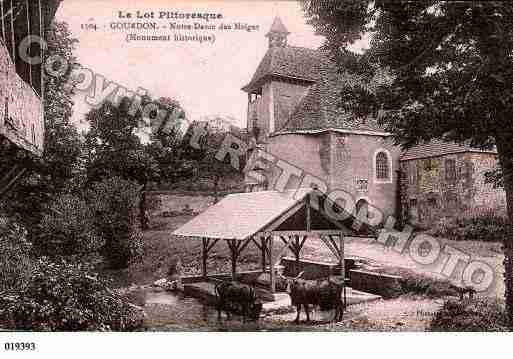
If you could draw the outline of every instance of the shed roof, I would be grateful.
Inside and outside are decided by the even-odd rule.
[[[301,226],[305,230],[304,224],[306,199],[315,190],[308,188],[303,188],[298,190],[276,191],[267,191],[233,194],[229,195],[175,231],[174,235],[190,237],[218,239],[228,239],[245,240],[265,230],[276,230],[277,226],[281,226],[279,230],[294,230]],[[326,219],[326,217],[312,209],[312,215],[313,229],[346,229],[348,233],[352,232],[345,226]]]

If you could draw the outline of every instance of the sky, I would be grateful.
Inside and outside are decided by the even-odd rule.
[[[322,44],[323,38],[315,35],[312,27],[306,24],[299,3],[294,1],[193,1],[183,2],[164,0],[67,0],[62,2],[55,19],[68,23],[73,36],[79,40],[75,53],[80,64],[104,76],[108,80],[133,90],[140,87],[146,89],[153,98],[168,97],[178,100],[184,108],[190,122],[210,116],[231,117],[235,125],[246,127],[247,96],[241,89],[250,79],[268,48],[266,35],[275,16],[279,16],[291,33],[288,38],[288,45],[316,48]],[[135,31],[111,29],[111,23],[130,21],[145,21],[135,19],[125,20],[119,19],[119,11],[134,13],[138,10],[144,12],[177,11],[182,12],[221,13],[224,19],[207,22],[218,26],[220,22],[227,24],[237,22],[260,26],[257,31],[171,31],[186,34],[215,34],[217,40],[213,43],[181,42],[126,42],[126,35]],[[75,96],[74,119],[75,123],[83,123],[84,115],[91,107],[83,100],[87,94],[79,93]],[[205,22],[200,20],[169,20],[153,19],[161,26],[166,26],[170,22],[184,23]],[[94,23],[98,26],[96,31],[83,29],[83,24]],[[157,34],[168,34],[170,30],[159,29]],[[149,35],[153,32],[136,31],[138,35]]]

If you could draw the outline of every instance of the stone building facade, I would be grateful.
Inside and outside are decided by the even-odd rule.
[[[445,219],[459,217],[474,217],[493,212],[499,215],[505,215],[506,203],[505,192],[501,189],[495,188],[492,183],[485,183],[485,173],[497,167],[497,154],[493,151],[481,151],[465,146],[437,141],[433,141],[429,144],[415,147],[404,153],[401,158],[400,167],[402,175],[401,182],[401,199],[404,218],[413,224],[423,227],[429,227],[438,222]]]
[[[323,183],[328,191],[342,190],[352,196],[357,211],[363,208],[367,209],[366,215],[372,218],[372,208],[378,208],[384,215],[405,216],[420,225],[431,223],[446,213],[454,215],[467,214],[503,206],[504,193],[484,184],[482,172],[494,167],[497,155],[492,152],[482,152],[450,143],[434,142],[421,145],[405,153],[391,141],[391,135],[379,126],[375,118],[360,118],[341,110],[339,104],[341,89],[358,80],[353,74],[339,72],[337,68],[322,51],[288,45],[287,40],[289,33],[279,18],[276,18],[268,34],[269,48],[248,84],[241,89],[248,94],[248,111],[247,124],[248,132],[253,134],[254,147],[250,151],[252,157],[274,157],[301,170],[301,174],[290,178],[285,188],[297,188],[305,185],[305,176],[311,176]],[[276,166],[264,166],[258,161],[252,161],[257,164],[246,175],[246,191],[275,190],[282,170]],[[446,159],[449,167],[450,175],[445,174]]]

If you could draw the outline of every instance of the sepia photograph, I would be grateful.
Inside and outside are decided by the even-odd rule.
[[[0,341],[2,353],[39,352],[49,332],[66,342],[66,333],[92,333],[99,337],[123,332],[125,342],[145,338],[169,344],[173,335],[198,333],[230,332],[227,341],[266,332],[270,340],[279,338],[277,332],[293,333],[292,342],[309,338],[329,355],[339,353],[321,341],[394,333],[424,333],[421,339],[456,332],[493,332],[507,340],[513,325],[513,5],[510,1],[302,0],[296,1],[192,0],[0,0]],[[236,357],[245,344],[237,343],[228,352]]]

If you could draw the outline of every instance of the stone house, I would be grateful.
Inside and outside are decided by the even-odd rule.
[[[338,104],[341,89],[358,79],[352,74],[338,72],[336,66],[323,51],[287,45],[287,38],[289,33],[279,18],[275,19],[267,35],[270,46],[248,84],[242,88],[248,95],[247,129],[253,136],[253,146],[250,150],[250,157],[265,157],[264,153],[302,170],[300,174],[290,177],[284,188],[295,188],[305,185],[304,180],[307,175],[320,180],[325,184],[324,190],[341,190],[352,195],[357,210],[366,207],[368,216],[372,218],[372,208],[378,208],[385,215],[414,217],[419,223],[442,215],[434,206],[432,210],[425,203],[434,203],[428,193],[440,193],[441,189],[451,187],[438,184],[445,181],[445,172],[426,171],[432,175],[433,188],[400,180],[402,171],[408,171],[422,161],[440,161],[457,159],[455,167],[468,166],[461,163],[471,163],[472,168],[481,168],[485,162],[490,169],[496,162],[496,153],[473,150],[443,151],[458,146],[436,142],[419,146],[405,153],[392,142],[391,135],[380,127],[374,117],[360,118],[341,110]],[[484,185],[478,171],[472,171],[472,179],[458,185],[461,190],[455,200],[459,207],[452,212],[456,215],[462,207],[466,214],[473,210],[499,207],[505,198],[503,192]],[[246,174],[246,191],[258,191],[275,189],[282,170],[276,166],[262,165],[262,161],[252,161],[256,164]],[[419,157],[425,147],[438,156]],[[420,170],[422,184],[429,180],[427,174]],[[412,205],[410,215],[405,209]],[[465,205],[471,197],[474,203]],[[438,204],[444,201],[439,197]]]
[[[404,217],[411,223],[423,227],[429,227],[444,218],[465,217],[475,217],[491,212],[498,214],[505,214],[506,202],[505,193],[502,189],[494,188],[493,184],[485,182],[485,173],[495,168],[497,164],[497,154],[493,151],[483,151],[467,146],[439,141],[434,141],[430,143],[414,147],[403,153],[400,159],[401,181],[401,199]]]

